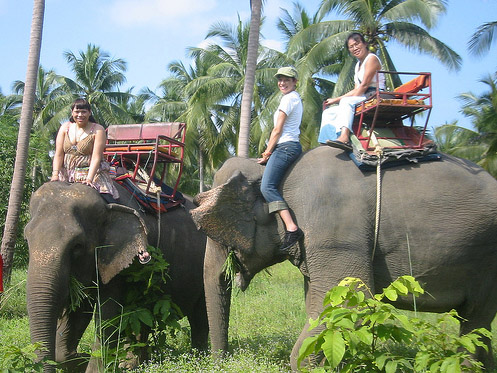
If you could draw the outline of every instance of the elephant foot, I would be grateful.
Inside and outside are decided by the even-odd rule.
[[[61,363],[58,367],[59,368],[66,372],[72,372],[76,373],[80,372],[82,373],[86,371],[88,366],[88,363],[90,359],[90,354],[78,353],[68,358],[65,362]]]

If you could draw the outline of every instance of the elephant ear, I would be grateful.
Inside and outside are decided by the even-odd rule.
[[[227,182],[209,191],[200,194],[196,196],[194,202],[198,207],[190,211],[194,221],[198,228],[202,230],[212,239],[220,244],[229,247],[233,247],[242,250],[250,250],[254,247],[255,231],[256,225],[254,211],[254,205],[257,199],[256,188],[253,183],[249,183],[244,175],[240,171],[236,171]]]
[[[110,280],[122,270],[130,265],[138,252],[147,248],[147,230],[144,222],[136,210],[122,205],[112,203],[107,205],[108,210],[106,223],[104,229],[104,242],[102,246],[97,249],[97,263],[100,276],[104,284],[108,283]]]

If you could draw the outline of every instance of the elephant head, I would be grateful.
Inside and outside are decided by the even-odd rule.
[[[234,158],[228,160],[216,174],[214,188],[197,196],[194,202],[198,207],[190,212],[198,228],[204,231],[208,236],[204,266],[204,282],[212,347],[213,351],[227,350],[227,326],[230,308],[230,285],[222,272],[223,265],[230,251],[234,253],[239,264],[238,285],[244,291],[256,273],[283,260],[277,253],[283,228],[274,215],[268,213],[267,207],[260,192],[260,180],[264,169],[253,160]]]
[[[48,351],[41,354],[52,360],[58,361],[74,353],[80,338],[91,318],[91,309],[82,309],[78,312],[66,312],[69,302],[71,276],[88,288],[94,288],[98,281],[104,285],[110,282],[121,270],[130,265],[139,251],[147,248],[147,234],[145,224],[134,210],[125,206],[105,203],[97,191],[82,184],[68,184],[60,182],[51,182],[43,185],[33,194],[30,204],[31,219],[24,230],[28,242],[30,257],[27,282],[28,313],[30,320],[31,338],[33,342],[42,342]],[[79,334],[76,338],[69,336],[67,330]]]

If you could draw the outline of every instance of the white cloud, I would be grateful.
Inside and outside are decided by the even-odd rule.
[[[263,46],[276,50],[282,52],[284,48],[283,47],[283,43],[279,41],[275,40],[267,39],[269,40],[261,39],[260,41]]]
[[[112,21],[118,25],[132,27],[138,25],[156,26],[160,25],[162,26],[167,23],[172,23],[176,24],[195,14],[200,14],[210,11],[216,7],[216,0],[143,0],[139,1],[133,0],[116,0],[109,7],[109,15]]]

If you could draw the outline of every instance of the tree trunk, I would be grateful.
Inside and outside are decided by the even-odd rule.
[[[251,20],[248,40],[247,59],[246,64],[244,86],[242,95],[240,121],[238,148],[238,156],[241,157],[248,158],[249,154],[249,147],[250,131],[251,117],[252,101],[254,92],[255,78],[255,74],[257,63],[261,14],[262,6],[262,0],[251,0]]]
[[[17,147],[17,151],[9,198],[8,207],[1,247],[1,253],[4,263],[3,262],[4,277],[7,282],[10,281],[17,230],[23,193],[23,188],[25,179],[29,145],[30,134],[32,123],[37,77],[39,64],[41,45],[45,4],[45,0],[34,0],[30,39],[29,51],[25,84],[19,129]]]
[[[202,146],[200,146],[199,149],[199,193],[201,193],[205,191],[204,174],[204,154],[202,148]]]

